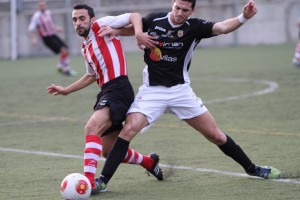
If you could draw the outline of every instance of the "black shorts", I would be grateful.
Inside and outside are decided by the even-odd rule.
[[[66,44],[56,35],[50,35],[52,36],[47,36],[42,38],[45,45],[51,49],[55,54],[59,54],[62,47],[68,48]]]
[[[103,85],[101,90],[97,96],[97,100],[94,106],[95,111],[107,106],[110,108],[110,115],[112,122],[112,126],[101,135],[103,136],[113,132],[117,130],[121,130],[123,126],[122,122],[123,123],[126,117],[127,112],[129,108],[133,102],[134,98],[134,92],[131,84],[127,76],[121,76],[114,79]]]

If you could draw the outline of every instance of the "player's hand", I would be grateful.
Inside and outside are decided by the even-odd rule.
[[[63,28],[58,26],[55,27],[57,33],[58,32],[62,32],[63,30]]]
[[[47,88],[47,92],[48,94],[52,94],[53,96],[60,95],[67,95],[67,94],[64,87],[55,85],[56,84],[53,84]]]
[[[32,45],[33,43],[34,47],[38,47],[37,46],[38,43],[36,38],[32,38]]]
[[[158,43],[156,40],[158,38],[148,35],[147,33],[141,32],[139,32],[135,34],[137,42],[137,46],[142,50],[146,47],[150,49],[154,49]]]
[[[110,40],[113,40],[118,34],[118,29],[111,28],[110,26],[102,26],[99,32],[98,31],[98,36],[102,37],[107,36],[108,36],[109,41]]]
[[[243,11],[243,15],[246,19],[250,19],[251,18],[256,14],[258,10],[257,9],[254,1],[252,0],[251,0],[244,6]]]

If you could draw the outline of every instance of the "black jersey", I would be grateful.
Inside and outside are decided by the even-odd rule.
[[[203,38],[207,38],[212,37],[212,28],[215,23],[206,20],[194,18],[189,18],[184,24],[178,25],[173,25],[170,20],[170,13],[161,12],[157,13],[151,13],[143,18],[143,31],[148,33],[149,35],[157,37],[159,44],[156,48],[151,50],[146,48],[144,55],[144,60],[148,67],[147,71],[148,75],[146,76],[148,84],[151,86],[164,85],[162,86],[170,87],[179,84],[190,82],[188,73],[194,49],[201,40]]]

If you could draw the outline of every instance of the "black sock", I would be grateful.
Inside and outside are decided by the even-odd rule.
[[[124,159],[126,155],[129,145],[130,142],[127,141],[119,137],[118,137],[110,153],[109,153],[103,168],[100,178],[105,184],[107,184],[114,174],[120,164]]]
[[[255,171],[255,166],[244,152],[240,147],[240,146],[235,143],[228,135],[226,135],[227,139],[226,143],[222,145],[218,146],[223,152],[226,155],[230,157],[238,163],[244,168],[246,172],[250,173],[254,173]]]

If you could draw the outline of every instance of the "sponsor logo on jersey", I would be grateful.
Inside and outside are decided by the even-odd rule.
[[[177,32],[177,36],[180,37],[182,37],[184,32],[182,31],[184,30],[178,30]]]
[[[150,32],[149,35],[154,37],[158,37],[157,33],[155,32]]]
[[[160,36],[170,38],[174,38],[174,34],[173,36],[174,31],[170,30],[165,34],[163,34]]]
[[[159,46],[161,47],[168,48],[179,49],[184,46],[183,42],[159,42]]]
[[[155,49],[151,49],[151,52],[149,56],[151,60],[155,61],[159,61],[161,58],[162,54],[160,49],[158,48],[153,48]]]
[[[149,56],[151,60],[155,61],[156,62],[160,61],[163,60],[161,61],[172,62],[177,62],[177,57],[172,57],[168,55],[163,55],[162,57],[162,53],[160,49],[159,48],[155,48],[153,49],[152,49]]]
[[[177,62],[177,57],[173,57],[166,55],[165,55],[160,59],[168,62]]]
[[[159,30],[163,32],[166,32],[166,29],[158,26],[157,27],[156,25],[155,30]]]

